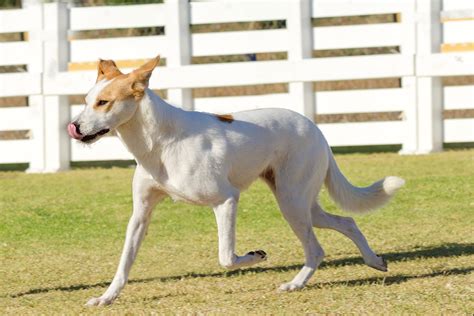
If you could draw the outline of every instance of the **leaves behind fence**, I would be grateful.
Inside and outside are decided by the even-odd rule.
[[[146,4],[159,3],[163,3],[163,0],[74,0],[73,3],[76,6],[90,6],[111,5],[119,5],[138,4]]]
[[[0,8],[7,8],[20,7],[21,5],[21,1],[19,0],[0,0]]]
[[[87,6],[110,5],[116,5],[137,4],[144,4],[159,3],[163,3],[163,0],[75,0],[71,2],[77,6]],[[22,0],[0,0],[0,8],[12,8],[16,7],[18,8],[22,6]]]

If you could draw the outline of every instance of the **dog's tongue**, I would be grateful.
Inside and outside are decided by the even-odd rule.
[[[78,140],[82,139],[82,135],[78,133],[75,125],[71,123],[69,123],[67,127],[68,133],[71,137]]]

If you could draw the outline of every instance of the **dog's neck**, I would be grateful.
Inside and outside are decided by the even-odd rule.
[[[156,163],[156,159],[160,159],[162,151],[165,147],[181,133],[181,123],[185,118],[187,112],[169,104],[156,95],[151,90],[147,89],[145,94],[138,105],[135,113],[131,119],[117,128],[118,134],[130,152],[132,153],[139,164],[145,165],[149,162]]]

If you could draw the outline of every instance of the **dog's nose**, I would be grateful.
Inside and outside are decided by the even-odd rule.
[[[80,130],[80,125],[77,123],[75,122],[71,123],[75,126],[76,130],[77,133],[81,135],[82,135],[81,131]]]
[[[82,140],[82,135],[80,131],[80,125],[74,122],[75,123],[69,123],[67,128],[68,132],[68,133],[72,138],[80,140],[81,138]]]

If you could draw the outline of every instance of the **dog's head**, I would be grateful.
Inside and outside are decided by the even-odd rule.
[[[96,83],[85,98],[86,104],[85,108],[67,127],[68,132],[71,137],[85,143],[90,143],[94,142],[104,135],[132,118],[137,108],[140,101],[144,95],[150,79],[152,72],[159,62],[160,58],[157,56],[129,74],[123,74],[117,67],[114,61],[110,60],[100,60],[98,66],[98,74]]]

